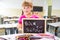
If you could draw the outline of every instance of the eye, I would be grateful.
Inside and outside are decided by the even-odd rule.
[[[29,7],[30,6],[26,7],[29,8]]]
[[[28,6],[27,8],[29,8]]]
[[[24,8],[25,10],[25,7]]]

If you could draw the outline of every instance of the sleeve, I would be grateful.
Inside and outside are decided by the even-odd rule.
[[[19,24],[22,24],[22,17],[21,15],[18,21]]]

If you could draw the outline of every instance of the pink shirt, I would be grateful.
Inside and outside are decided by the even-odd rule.
[[[27,18],[25,15],[21,15],[18,21],[19,24],[22,24],[22,20],[23,18]],[[33,15],[29,18],[40,18],[38,16],[34,15]]]

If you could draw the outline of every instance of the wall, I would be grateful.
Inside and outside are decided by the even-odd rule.
[[[52,10],[52,16],[55,16],[60,17],[60,10]]]
[[[53,0],[52,7],[52,16],[55,15],[59,17],[60,17],[60,0]]]
[[[23,1],[24,0],[0,0],[0,15],[7,16],[19,16],[21,13],[21,7],[22,9],[21,5]]]
[[[40,14],[44,16],[47,16],[48,15],[47,10],[48,12],[47,1],[45,0],[33,0],[33,5],[36,6],[42,6],[43,8],[43,12],[41,13]]]
[[[0,15],[7,16],[20,16],[22,11],[22,10],[14,8],[3,8],[5,9],[0,9]]]
[[[21,8],[21,3],[22,5],[23,0],[0,0],[0,9],[3,8]]]
[[[19,10],[22,8],[21,5],[24,0],[0,0],[0,15],[7,16],[19,16],[21,11]],[[35,6],[43,6],[44,10],[41,14],[47,16],[47,12],[48,8],[47,10],[47,4],[46,0],[30,0],[33,4]]]

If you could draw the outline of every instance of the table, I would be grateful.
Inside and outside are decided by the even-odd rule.
[[[51,23],[55,21],[52,21],[55,19],[50,18],[46,18],[46,23]],[[48,31],[48,25],[46,24],[46,31]]]
[[[6,19],[2,21],[4,22],[3,23],[5,24],[10,23],[8,24],[14,23],[18,23],[18,19]]]
[[[51,18],[50,18],[46,18],[46,20],[55,20]]]
[[[11,34],[16,33],[18,23],[13,23],[15,24],[0,24],[0,29],[5,29],[5,34],[10,34],[11,32],[13,33]]]
[[[19,36],[24,35],[26,34],[13,34],[11,35],[4,35],[0,36],[0,37],[10,40],[14,40],[12,39],[16,40],[16,36],[17,36],[21,35]],[[56,40],[60,40],[60,38],[59,38],[55,36],[54,36]],[[53,35],[51,33],[47,32],[45,33],[51,35]],[[35,33],[34,35],[36,35]],[[45,40],[46,40],[46,39],[45,38]]]
[[[54,28],[55,34],[57,37],[57,30],[60,26],[60,22],[56,22],[54,23],[48,23],[49,27],[49,31],[50,30],[50,26],[53,26]]]
[[[13,34],[9,35],[4,35],[0,36],[0,37],[4,38],[8,40],[16,40],[16,36],[22,35],[24,34]]]
[[[56,23],[57,21],[58,23],[58,17],[52,17]]]
[[[12,28],[17,27],[18,23],[15,23],[11,24],[0,24],[0,28]]]
[[[15,21],[19,19],[19,18],[15,19],[6,19],[3,21]]]

